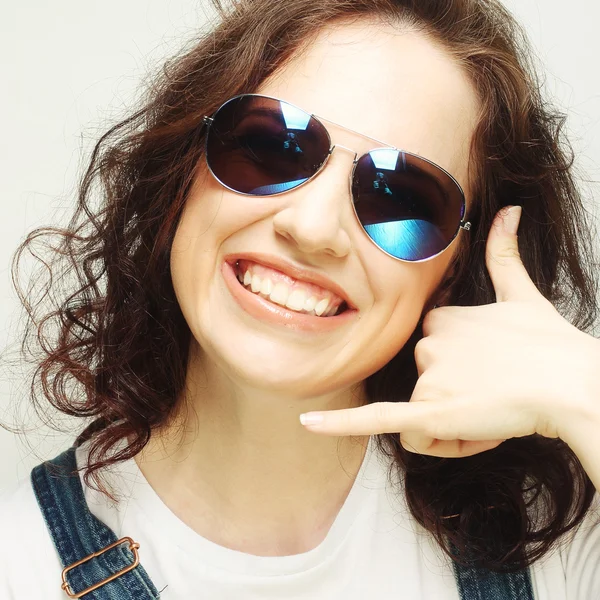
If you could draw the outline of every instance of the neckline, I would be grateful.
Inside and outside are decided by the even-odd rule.
[[[378,477],[374,452],[374,436],[370,435],[361,465],[349,492],[326,536],[315,548],[303,553],[284,556],[260,556],[246,553],[222,546],[200,535],[173,513],[149,484],[133,458],[114,466],[113,474],[124,476],[117,479],[128,483],[125,490],[122,484],[115,484],[126,508],[126,514],[120,515],[119,521],[131,519],[141,522],[148,537],[157,544],[168,542],[176,546],[190,558],[198,563],[231,573],[255,577],[267,577],[297,574],[315,567],[333,557],[350,533],[360,514],[367,506],[366,497],[374,489],[367,481]],[[126,535],[127,524],[124,524],[123,535]]]

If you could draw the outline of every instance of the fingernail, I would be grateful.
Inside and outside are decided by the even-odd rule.
[[[502,226],[505,232],[511,235],[516,235],[517,233],[521,215],[522,213],[522,206],[513,206],[505,212],[503,211]]]
[[[323,421],[323,415],[316,413],[305,413],[300,415],[300,422],[304,425],[312,426],[313,425],[320,425]]]

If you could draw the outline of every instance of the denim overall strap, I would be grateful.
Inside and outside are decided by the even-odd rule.
[[[535,600],[531,581],[530,569],[526,569],[511,573],[499,573],[476,567],[465,567],[453,561],[454,572],[461,600]],[[456,553],[454,546],[452,550]]]
[[[67,572],[65,579],[69,587],[62,586],[69,597],[80,597],[86,600],[155,600],[160,597],[156,588],[140,564],[82,596],[82,592],[135,564],[137,556],[137,544],[126,546],[121,544],[102,552],[108,546],[119,540],[114,532],[89,511],[76,465],[75,445],[53,459],[37,466],[30,472],[33,489],[63,567],[67,567],[95,553],[101,553]],[[61,584],[57,572],[57,587]]]

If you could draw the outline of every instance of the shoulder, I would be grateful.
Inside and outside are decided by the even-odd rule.
[[[596,492],[591,506],[584,518],[580,523],[557,541],[557,545],[554,550],[533,565],[533,571],[536,583],[536,588],[541,599],[568,598],[587,600],[593,598],[600,598],[600,523],[600,494]]]
[[[600,493],[596,492],[593,502],[584,519],[567,537],[564,544],[559,547],[566,577],[568,597],[579,598],[600,598]]]
[[[40,510],[29,477],[19,483],[0,493],[0,530],[2,534],[2,540],[0,544],[0,597],[4,600],[17,600],[36,597],[51,600],[65,598],[60,586],[62,567]]]

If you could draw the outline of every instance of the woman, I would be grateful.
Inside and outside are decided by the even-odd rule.
[[[221,23],[186,54],[168,65],[144,107],[101,138],[81,186],[77,213],[67,230],[32,233],[21,251],[45,233],[62,238],[60,250],[81,282],[47,318],[59,324],[59,338],[49,347],[34,304],[30,312],[47,352],[37,373],[46,399],[63,412],[93,419],[71,449],[43,466],[3,504],[2,598],[315,598],[397,597],[427,599],[486,598],[589,599],[600,595],[600,526],[594,489],[600,487],[600,418],[599,341],[588,333],[596,317],[590,230],[559,136],[561,121],[543,103],[516,24],[497,1],[321,0],[244,0],[221,14]],[[94,208],[91,194],[99,184],[104,203]]]

